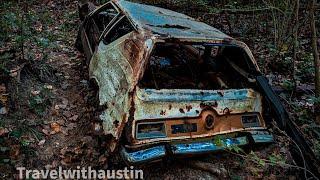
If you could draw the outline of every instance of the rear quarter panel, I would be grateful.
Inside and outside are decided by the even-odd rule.
[[[90,63],[89,70],[89,74],[91,79],[95,79],[99,87],[99,105],[106,105],[107,109],[104,110],[100,116],[100,118],[103,122],[103,125],[105,134],[109,134],[113,135],[117,140],[120,135],[124,125],[128,118],[128,114],[130,107],[129,93],[132,88],[132,78],[133,70],[124,54],[122,50],[126,40],[130,34],[129,34],[124,36],[113,42],[107,45],[106,45],[101,41],[99,45],[97,50],[93,56]]]

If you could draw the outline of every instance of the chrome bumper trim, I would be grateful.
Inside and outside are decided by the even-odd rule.
[[[151,161],[163,158],[167,155],[179,155],[198,154],[214,152],[219,150],[223,150],[229,147],[236,146],[240,146],[245,145],[250,143],[246,135],[234,138],[223,138],[216,141],[214,137],[210,139],[203,141],[192,142],[186,143],[168,143],[165,145],[159,145],[141,150],[133,151],[130,152],[129,150],[123,147],[120,152],[122,157],[130,164],[139,164],[139,163]],[[270,143],[274,141],[272,136],[269,132],[265,131],[252,131],[249,132],[255,143]]]

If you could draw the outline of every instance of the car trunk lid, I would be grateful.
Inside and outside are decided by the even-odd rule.
[[[162,119],[182,117],[197,117],[204,109],[211,108],[219,115],[230,114],[235,114],[249,112],[262,112],[262,108],[261,95],[252,89],[239,89],[217,90],[207,90],[185,89],[163,89],[159,90],[153,89],[139,89],[138,87],[135,99],[135,112],[134,117],[136,120],[155,119]]]

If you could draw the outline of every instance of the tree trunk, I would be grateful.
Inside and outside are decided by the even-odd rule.
[[[295,13],[295,18],[294,22],[295,26],[294,31],[294,38],[293,55],[292,71],[292,75],[294,83],[294,89],[295,91],[297,86],[296,82],[296,78],[295,73],[297,58],[298,44],[299,46],[298,40],[299,24],[299,12],[300,4],[300,0],[297,0],[296,4]]]
[[[315,73],[315,93],[317,98],[320,98],[320,63],[319,54],[317,46],[317,40],[315,20],[315,15],[314,17],[315,10],[316,0],[312,0],[310,8],[310,24],[312,36],[312,47],[314,59]],[[320,123],[320,104],[317,100],[315,105],[316,121],[319,125]]]

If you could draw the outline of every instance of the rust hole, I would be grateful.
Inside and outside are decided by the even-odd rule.
[[[116,128],[119,126],[119,121],[117,120],[116,119],[113,123]]]
[[[160,115],[165,115],[166,113],[166,111],[162,110],[160,113]]]
[[[230,114],[230,112],[229,108],[226,107],[223,111],[223,114],[228,115]]]
[[[224,96],[224,93],[221,91],[216,92],[222,97]]]
[[[217,101],[215,101],[212,105],[213,107],[217,107],[218,105]]]
[[[192,109],[192,106],[191,105],[187,105],[186,108],[188,112]]]

